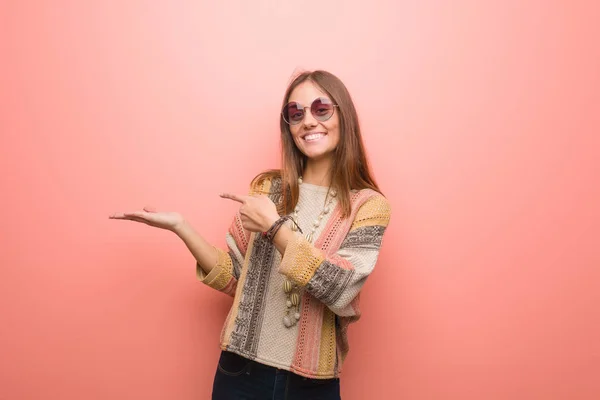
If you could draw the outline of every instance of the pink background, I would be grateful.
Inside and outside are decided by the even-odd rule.
[[[321,68],[335,72],[348,86],[356,102],[374,172],[394,211],[378,265],[363,291],[363,319],[350,330],[351,349],[342,378],[343,399],[600,399],[600,165],[600,7],[593,1],[274,1],[52,1],[9,1],[0,2],[1,251],[0,256],[0,399],[208,399],[218,356],[218,335],[231,299],[196,282],[192,256],[173,234],[126,221],[107,220],[109,213],[137,209],[145,205],[182,212],[209,241],[220,246],[237,204],[218,198],[219,191],[245,192],[250,179],[261,169],[278,166],[278,113],[284,89],[295,70]]]

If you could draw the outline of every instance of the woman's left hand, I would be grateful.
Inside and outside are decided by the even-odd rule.
[[[264,195],[259,195],[253,196],[247,195],[243,196],[226,193],[222,193],[219,197],[230,199],[238,202],[242,204],[239,210],[243,227],[247,230],[253,232],[266,232],[280,218],[276,206],[268,196]]]

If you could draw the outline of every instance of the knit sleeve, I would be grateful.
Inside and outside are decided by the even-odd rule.
[[[215,289],[231,296],[234,296],[243,263],[248,245],[250,233],[243,228],[239,211],[234,218],[226,235],[226,242],[227,250],[223,250],[215,247],[218,255],[217,259],[217,263],[207,275],[196,262],[196,270],[198,279],[203,283]]]
[[[384,233],[389,223],[391,211],[389,203],[383,196],[377,195],[368,200],[358,209],[350,229],[337,252],[329,257],[305,239],[302,235],[296,234],[288,243],[280,266],[279,271],[322,302],[337,315],[347,317],[355,316],[358,311],[353,302],[359,293],[367,278],[373,270],[377,261]]]
[[[251,233],[243,228],[240,212],[237,212],[226,234],[226,250],[215,247],[218,256],[217,263],[207,275],[196,262],[196,271],[198,279],[203,283],[217,290],[234,297],[250,240]],[[259,181],[253,181],[248,191],[249,195],[268,193],[271,181],[266,179]]]

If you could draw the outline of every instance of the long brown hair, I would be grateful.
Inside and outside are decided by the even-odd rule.
[[[338,107],[339,117],[340,140],[335,150],[330,172],[331,182],[331,188],[337,191],[343,218],[348,217],[351,211],[350,194],[351,190],[357,190],[369,188],[381,193],[370,171],[362,138],[357,113],[349,92],[346,87],[338,77],[326,71],[318,70],[304,72],[297,76],[288,87],[283,98],[282,108],[287,104],[291,93],[297,86],[306,81],[312,82],[325,92]],[[286,215],[292,212],[299,199],[299,188],[298,179],[302,174],[308,158],[296,147],[289,127],[280,113],[281,146],[282,166],[280,170],[268,170],[255,177],[253,183],[258,184],[267,179],[281,179],[281,202],[278,207],[280,214]]]

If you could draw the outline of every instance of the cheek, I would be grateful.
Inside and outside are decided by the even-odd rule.
[[[290,132],[293,138],[296,138],[299,132],[299,125],[301,124],[296,124],[298,125],[290,125]]]
[[[336,145],[339,143],[340,137],[339,125],[337,121],[333,121],[329,126],[327,126],[329,134],[330,134],[333,141]]]
[[[300,132],[300,128],[296,125],[297,126],[291,126],[290,128],[290,132],[293,140],[296,145],[298,145],[300,140],[301,140],[299,137]]]
[[[336,131],[336,133],[333,138],[333,146],[337,148],[339,144],[340,140],[340,138],[339,131]]]

